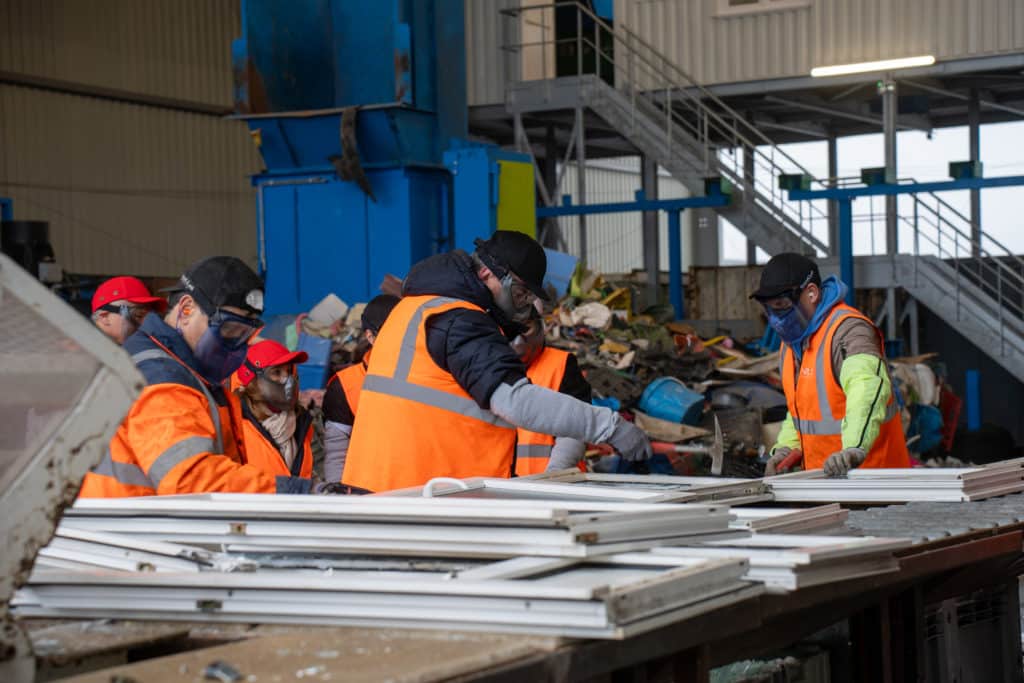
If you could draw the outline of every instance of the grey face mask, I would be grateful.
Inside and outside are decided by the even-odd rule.
[[[500,279],[501,289],[495,299],[496,306],[513,322],[524,323],[530,319],[534,312],[533,302],[536,297],[526,286],[516,280],[511,273],[508,273]]]
[[[294,410],[297,398],[296,385],[296,379],[294,375],[290,376],[282,383],[271,380],[262,374],[257,377],[258,387],[263,400],[273,409],[281,412]]]

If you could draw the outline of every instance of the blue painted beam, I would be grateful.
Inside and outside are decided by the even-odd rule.
[[[885,184],[844,188],[830,188],[818,190],[789,190],[789,199],[794,201],[805,200],[827,199],[840,200],[871,196],[911,194],[929,192],[939,192],[1017,186],[1024,186],[1024,175],[989,178],[965,178],[956,180],[902,184]]]
[[[13,208],[13,203],[12,199],[0,197],[0,221],[14,221]]]
[[[729,205],[730,197],[726,195],[721,195],[658,200],[646,200],[641,193],[637,192],[637,200],[630,202],[595,204],[573,205],[568,195],[563,196],[563,205],[550,207],[537,207],[537,218],[633,212],[640,211],[660,211],[675,212],[691,208],[717,207]]]

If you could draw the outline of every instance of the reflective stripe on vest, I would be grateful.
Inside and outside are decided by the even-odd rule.
[[[411,317],[404,332],[393,377],[371,374],[367,374],[363,386],[364,390],[401,398],[461,415],[500,427],[515,428],[510,424],[490,411],[479,407],[474,400],[406,381],[410,373],[416,350],[416,342],[420,324],[427,310],[460,301],[452,298],[437,297],[422,304]]]
[[[842,434],[842,420],[834,418],[826,387],[826,369],[825,362],[831,363],[831,354],[826,354],[827,341],[832,327],[838,318],[846,313],[845,309],[839,309],[832,312],[825,324],[823,336],[815,357],[815,371],[816,391],[821,419],[817,420],[800,419],[793,417],[794,426],[801,434],[816,435],[831,435]],[[795,353],[790,349],[793,354],[793,366],[798,373],[800,365],[797,361]],[[795,381],[794,388],[799,384]]]
[[[848,310],[840,308],[832,312],[824,326],[824,333],[815,357],[815,378],[820,420],[814,420],[792,417],[794,425],[798,432],[805,435],[826,436],[842,434],[842,419],[834,418],[826,385],[826,362],[831,364],[831,353],[826,353],[831,332],[838,319],[848,314]],[[894,400],[887,405],[883,424],[897,416],[898,410]],[[794,353],[793,360],[794,369],[799,372],[799,366]],[[782,366],[780,363],[780,377]]]
[[[114,478],[119,484],[149,488],[155,491],[156,486],[141,468],[137,465],[113,460],[109,449],[99,464],[90,471],[94,474]]]
[[[214,448],[208,448],[198,452],[211,452],[222,455],[224,452],[221,421],[217,403],[203,380],[197,379],[197,384],[207,400],[208,410],[215,429],[215,440],[213,444]],[[136,364],[149,360],[169,360],[173,362],[180,362],[161,349],[150,349],[132,355],[131,359]],[[160,455],[160,459],[178,445],[176,444]],[[171,469],[167,468],[161,475],[160,479]]]

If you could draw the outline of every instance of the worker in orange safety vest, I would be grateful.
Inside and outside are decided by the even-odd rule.
[[[591,387],[581,372],[575,355],[570,352],[546,346],[544,321],[538,314],[528,322],[521,333],[515,337],[511,343],[512,348],[526,366],[526,374],[531,383],[569,395],[581,401],[589,403],[592,397]],[[584,442],[568,437],[558,437],[518,428],[517,435],[514,471],[517,477],[577,467],[582,463],[587,446]]]
[[[770,325],[782,339],[780,374],[789,411],[767,464],[766,475],[771,477],[794,450],[801,449],[804,469],[823,469],[827,477],[845,476],[853,468],[909,468],[909,456],[885,358],[883,336],[874,324],[858,310],[844,303],[848,287],[834,276],[822,281],[816,262],[800,254],[785,253],[774,256],[763,269],[758,290],[751,295],[763,305]]]
[[[243,363],[249,339],[262,327],[263,281],[242,261],[233,257],[213,257],[197,262],[184,273],[172,295],[171,308],[163,318],[152,312],[145,317],[138,331],[123,344],[147,382],[113,438],[106,456],[85,478],[79,495],[86,497],[118,497],[211,492],[298,493],[310,492],[312,480],[290,476],[269,476],[259,468],[244,464],[222,382]]]
[[[530,382],[524,365],[511,349],[503,328],[509,323],[524,323],[534,311],[534,300],[546,296],[542,285],[547,265],[545,251],[534,239],[520,232],[500,230],[486,240],[477,240],[474,254],[458,250],[428,258],[412,267],[403,284],[403,298],[391,313],[377,337],[364,382],[342,480],[345,484],[375,491],[421,486],[436,477],[511,477],[517,427],[592,443],[608,443],[627,460],[642,460],[652,457],[647,435],[608,408],[600,408]]]
[[[398,296],[382,294],[373,298],[365,307],[361,316],[360,344],[368,347],[359,361],[343,368],[333,375],[327,384],[322,405],[324,418],[324,481],[337,482],[341,481],[359,400],[373,345],[377,335],[390,313],[400,300]]]
[[[313,417],[298,402],[299,389],[296,364],[309,360],[305,351],[290,351],[275,340],[264,340],[249,346],[244,363],[231,377],[231,395],[236,412],[235,421],[241,425],[243,458],[245,463],[256,467],[271,476],[311,478],[313,470],[312,438],[313,434]]]
[[[98,286],[91,300],[92,309],[91,318],[95,325],[107,336],[119,345],[123,345],[126,339],[135,333],[148,313],[152,311],[161,314],[167,310],[167,302],[164,298],[152,295],[144,284],[136,278],[129,276],[118,276],[107,280]]]

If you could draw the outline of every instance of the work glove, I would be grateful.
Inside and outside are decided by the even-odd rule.
[[[779,465],[792,451],[792,449],[788,447],[782,446],[775,449],[766,464],[764,476],[766,477],[775,476]]]
[[[646,433],[632,423],[616,415],[617,422],[611,434],[606,441],[624,460],[632,462],[647,460],[652,457],[651,445]]]
[[[832,454],[826,460],[823,466],[823,470],[826,477],[832,478],[845,476],[850,470],[859,467],[866,460],[866,453],[863,449],[856,447],[849,447]]]
[[[363,495],[371,493],[371,491],[357,487],[350,486],[339,482],[316,482],[312,488],[311,493],[318,495]]]

